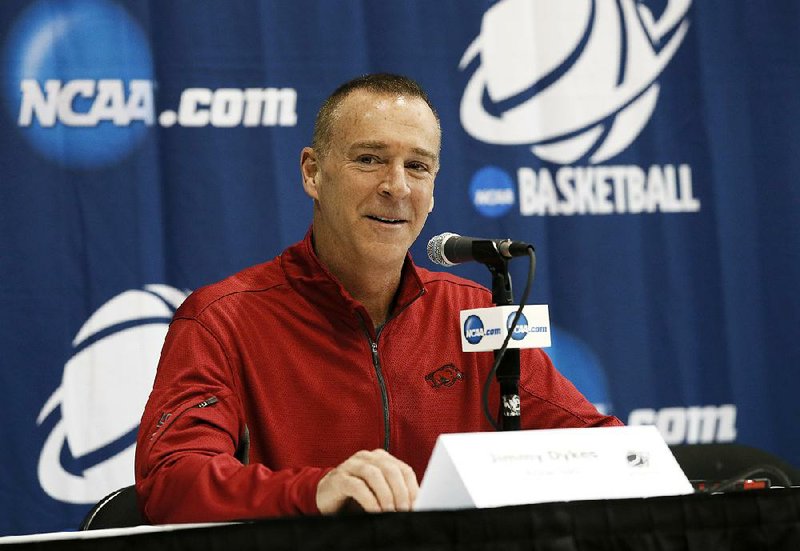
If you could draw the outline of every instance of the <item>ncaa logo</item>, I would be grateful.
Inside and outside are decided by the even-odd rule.
[[[151,390],[162,345],[173,314],[186,296],[186,292],[164,285],[147,285],[143,290],[127,290],[102,305],[83,325],[73,341],[74,353],[65,365],[61,384],[47,400],[39,414],[36,424],[40,425],[60,407],[60,417],[45,441],[39,458],[38,475],[41,486],[48,495],[57,500],[77,504],[93,503],[114,490],[132,483],[136,432],[144,406]]]
[[[477,315],[471,315],[466,318],[464,325],[464,336],[468,343],[474,345],[479,343],[482,339],[484,335],[484,326],[482,321]]]
[[[508,173],[498,167],[488,166],[479,170],[473,177],[470,184],[470,196],[474,206],[479,213],[487,217],[499,217],[504,215],[512,208],[516,201],[513,182]]]
[[[518,341],[523,340],[526,336],[528,332],[528,321],[523,312],[521,313],[519,319],[516,325],[511,332],[511,339]],[[516,312],[510,314],[507,320],[507,327],[510,331],[516,314]]]
[[[139,26],[121,6],[106,0],[41,0],[32,4],[13,25],[6,44],[4,60],[6,80],[3,91],[19,130],[34,149],[47,159],[67,168],[94,169],[120,162],[138,146],[154,123],[153,66],[148,39]]]
[[[480,33],[463,55],[459,68],[463,70],[475,63],[476,67],[465,89],[460,106],[461,123],[468,134],[485,143],[503,145],[530,145],[533,153],[541,159],[563,165],[585,158],[591,163],[599,163],[616,155],[630,145],[649,120],[658,99],[659,89],[657,79],[676,52],[686,35],[689,23],[686,17],[692,0],[669,0],[658,18],[642,0],[574,0],[567,2],[548,0],[501,0],[485,12]]]

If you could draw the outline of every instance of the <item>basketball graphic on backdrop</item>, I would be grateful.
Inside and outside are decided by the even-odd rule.
[[[686,16],[692,0],[670,0],[657,20],[645,3],[628,0],[613,2],[586,0],[559,2],[548,0],[501,0],[484,13],[479,36],[469,45],[458,67],[463,70],[477,63],[463,94],[460,111],[462,126],[471,136],[486,143],[502,145],[529,145],[537,157],[554,163],[568,164],[588,156],[590,163],[599,163],[621,152],[636,138],[649,120],[656,104],[659,92],[658,77],[672,58],[686,35],[689,24]]]
[[[36,421],[40,425],[60,406],[60,418],[44,442],[38,462],[38,475],[41,486],[53,499],[76,504],[93,503],[117,488],[132,484],[135,436],[144,406],[151,390],[161,349],[171,318],[188,293],[165,285],[146,285],[144,289],[128,290],[112,298],[95,311],[83,325],[73,341],[74,354],[66,363],[61,384],[45,403]],[[65,466],[64,456],[72,459],[70,466]]]

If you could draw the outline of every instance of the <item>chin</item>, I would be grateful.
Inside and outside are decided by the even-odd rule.
[[[399,244],[395,242],[384,243],[376,242],[373,245],[371,252],[374,259],[379,263],[402,263],[404,260],[410,246],[406,243]]]

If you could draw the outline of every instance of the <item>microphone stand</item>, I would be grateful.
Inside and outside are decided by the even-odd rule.
[[[496,377],[500,386],[499,423],[499,431],[520,430],[521,411],[519,391],[520,363],[520,350],[516,348],[507,348],[496,372]],[[492,299],[495,306],[513,305],[513,293],[511,279],[508,269],[509,258],[504,257],[498,253],[495,244],[489,240],[472,244],[474,248],[479,249],[486,248],[483,255],[484,261],[492,276]],[[495,350],[495,361],[499,354],[499,350]]]

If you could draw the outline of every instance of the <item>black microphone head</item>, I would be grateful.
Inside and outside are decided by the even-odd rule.
[[[459,235],[449,232],[445,232],[430,239],[427,245],[427,253],[430,260],[435,263],[447,267],[455,266],[457,264],[450,262],[444,254],[444,245],[447,240],[453,237],[460,237]]]

